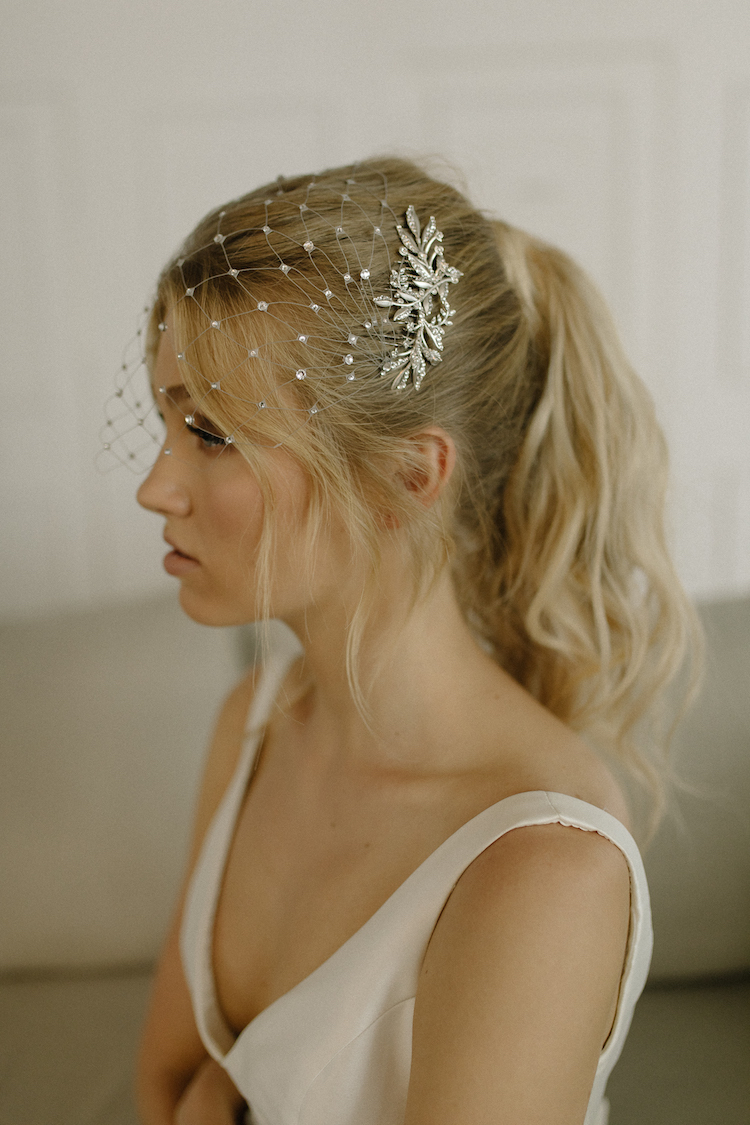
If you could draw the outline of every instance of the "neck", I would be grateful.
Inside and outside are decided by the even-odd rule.
[[[497,696],[503,675],[493,660],[477,645],[462,615],[447,567],[413,607],[398,581],[389,581],[387,564],[363,631],[356,661],[356,673],[365,703],[365,714],[353,697],[346,667],[346,635],[353,608],[343,599],[287,621],[305,646],[302,692],[296,711],[309,738],[337,760],[346,759],[387,768],[449,768],[453,756],[463,757],[456,736],[466,726],[467,709],[490,691]]]

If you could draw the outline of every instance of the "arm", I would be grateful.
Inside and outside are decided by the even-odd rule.
[[[600,1052],[610,1031],[615,1014],[629,927],[629,873],[625,859],[615,846],[596,834],[556,824],[515,829],[494,843],[463,874],[442,913],[425,956],[415,1006],[412,1066],[405,1125],[516,1125],[582,1125]]]
[[[142,1125],[174,1125],[176,1108],[191,1081],[203,1066],[203,1077],[199,1087],[200,1096],[205,1096],[212,1070],[196,1026],[179,950],[179,933],[187,885],[208,827],[234,772],[240,751],[246,716],[253,692],[254,679],[252,671],[238,685],[227,698],[221,711],[209,751],[197,804],[190,856],[185,881],[156,971],[137,1064],[137,1098]]]

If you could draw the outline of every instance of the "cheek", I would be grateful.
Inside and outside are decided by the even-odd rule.
[[[207,529],[217,544],[232,550],[237,559],[245,559],[256,550],[262,527],[264,506],[260,490],[254,483],[243,482],[221,488],[214,493],[208,506],[209,517]]]

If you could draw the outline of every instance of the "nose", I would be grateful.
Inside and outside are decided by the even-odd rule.
[[[165,516],[187,516],[191,509],[190,495],[182,478],[179,462],[166,448],[159,453],[156,461],[149,474],[137,490],[136,497],[139,504],[146,509]]]

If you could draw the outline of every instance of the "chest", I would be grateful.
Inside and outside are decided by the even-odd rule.
[[[482,797],[454,794],[452,801],[445,787],[433,784],[325,785],[304,776],[275,777],[273,770],[260,771],[242,802],[227,857],[216,910],[213,934],[213,971],[220,1008],[236,1032],[282,995],[290,991],[338,950],[381,906],[408,877],[456,828],[480,808]]]

